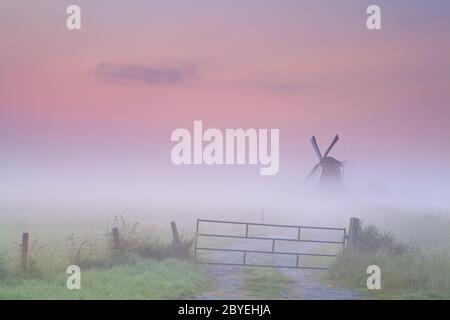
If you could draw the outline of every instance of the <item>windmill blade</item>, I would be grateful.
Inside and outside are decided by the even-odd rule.
[[[322,155],[316,141],[315,137],[313,136],[310,141],[313,147],[313,149],[314,149],[319,160],[320,161],[322,161]]]
[[[307,177],[305,181],[305,183],[309,181],[309,180],[314,174],[316,172],[320,165],[320,163],[318,163],[312,170]]]
[[[335,143],[339,140],[339,136],[337,135],[336,135],[331,144],[325,153],[324,156],[325,158],[328,155]]]

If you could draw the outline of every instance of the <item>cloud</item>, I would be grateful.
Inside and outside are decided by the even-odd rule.
[[[104,63],[104,62],[97,65],[94,70],[95,74],[103,80],[115,83],[133,85],[143,84],[151,86],[157,86],[178,85],[184,83],[191,78],[194,74],[193,68],[181,67],[155,67],[143,65],[125,64],[118,64]]]

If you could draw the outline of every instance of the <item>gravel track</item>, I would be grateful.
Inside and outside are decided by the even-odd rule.
[[[346,300],[361,299],[361,297],[350,289],[338,288],[325,284],[320,279],[321,275],[327,271],[319,270],[291,269],[285,268],[276,268],[274,269],[293,281],[292,285],[288,287],[281,294],[279,299],[294,300]],[[196,299],[214,300],[218,299],[231,300],[255,299],[243,290],[245,277],[245,267],[216,265],[205,265],[214,281],[213,289],[195,298]],[[230,260],[230,252],[210,251],[206,260],[210,261],[232,263],[238,263],[242,262],[242,254],[233,254]],[[279,265],[287,263],[284,256],[276,255],[267,255],[264,260],[258,259],[259,263]],[[242,243],[237,242],[233,242],[222,246],[223,248],[234,249],[242,249]],[[256,250],[261,249],[258,245],[250,246],[246,243],[246,249],[252,249]],[[314,247],[311,245],[307,251],[314,252]],[[249,264],[252,261],[247,260]]]

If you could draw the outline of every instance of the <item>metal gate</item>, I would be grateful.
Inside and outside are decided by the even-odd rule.
[[[328,244],[338,246],[338,250],[344,250],[347,237],[346,228],[319,227],[271,224],[213,220],[197,219],[196,235],[195,240],[195,258],[198,263],[216,265],[252,266],[257,267],[273,267],[284,268],[307,269],[329,269],[326,267],[301,265],[300,256],[325,257],[334,258],[339,254],[327,254],[319,252],[309,252],[282,250],[278,249],[277,245],[284,242],[295,243]],[[260,241],[265,243],[269,242],[271,248],[262,248],[252,249],[238,247],[227,248],[223,246],[216,247],[205,246],[199,243],[212,238],[228,241],[240,241],[237,239],[243,239],[255,241]],[[273,256],[282,255],[296,257],[292,264],[272,265],[252,262],[247,260],[250,254],[269,254]],[[202,261],[198,253],[205,252],[225,252],[242,254],[240,261],[229,262],[217,261]],[[218,233],[200,232],[202,225],[219,224],[223,226],[238,225],[242,226],[242,234],[229,234],[221,232]],[[261,228],[279,228],[286,231],[289,230],[292,235],[294,230],[295,236],[285,237],[258,235],[253,234],[252,229],[254,227]],[[319,239],[305,239],[302,235],[308,230],[318,230],[322,232],[331,232],[338,233],[339,237],[335,240]]]

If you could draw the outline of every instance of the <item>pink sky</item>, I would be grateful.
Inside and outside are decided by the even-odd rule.
[[[244,4],[237,1],[201,1],[189,5],[182,0],[169,5],[162,1],[141,1],[131,4],[119,1],[77,1],[82,10],[82,31],[70,31],[65,28],[65,9],[70,1],[44,1],[32,5],[27,1],[6,1],[0,5],[0,147],[2,151],[0,189],[4,199],[61,199],[100,193],[103,198],[153,193],[155,199],[192,192],[197,197],[215,187],[218,195],[234,191],[236,183],[246,190],[257,189],[257,197],[281,188],[294,196],[316,160],[308,141],[314,133],[324,149],[337,132],[341,137],[332,156],[356,161],[349,170],[348,184],[360,189],[373,182],[403,189],[450,191],[450,59],[450,6],[444,0],[427,5],[427,1],[381,1],[383,16],[383,31],[370,32],[365,27],[367,1],[343,1],[338,4],[327,1],[249,1]],[[257,167],[174,167],[170,160],[170,132],[179,127],[192,128],[193,120],[203,120],[207,127],[224,128],[279,128],[281,143],[280,174],[272,177],[259,177]]]

